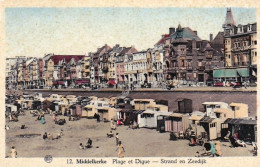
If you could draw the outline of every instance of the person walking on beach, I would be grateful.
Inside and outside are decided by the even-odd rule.
[[[54,123],[55,121],[56,123],[57,119],[56,114],[53,114]]]
[[[40,123],[45,124],[45,118],[42,114],[41,121],[42,122]]]
[[[210,148],[213,158],[215,156],[216,152],[214,144],[211,140],[210,143],[211,148]]]
[[[124,148],[121,141],[120,140],[117,148],[116,151],[118,150],[118,158],[123,158],[124,157],[124,153],[122,152],[125,152]]]
[[[119,142],[119,134],[117,132],[115,137],[116,139],[116,146],[118,146]]]
[[[14,146],[13,145],[10,151],[10,157],[13,158],[17,158],[17,152]]]
[[[216,155],[219,156],[223,155],[222,154],[221,150],[221,146],[220,141],[217,141],[215,144]]]

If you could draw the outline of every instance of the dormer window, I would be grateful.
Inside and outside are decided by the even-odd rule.
[[[248,25],[248,31],[251,31],[251,25]]]

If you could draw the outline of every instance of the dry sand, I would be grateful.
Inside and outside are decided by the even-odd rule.
[[[117,155],[115,138],[107,138],[106,135],[110,130],[110,123],[106,123],[102,122],[98,123],[93,119],[87,119],[83,118],[78,121],[68,121],[68,117],[66,117],[67,123],[64,125],[58,125],[54,123],[51,115],[45,115],[46,120],[46,124],[42,125],[40,121],[36,121],[36,117],[33,117],[28,111],[25,116],[20,116],[18,122],[6,122],[6,124],[10,126],[10,130],[6,131],[6,156],[8,156],[8,152],[12,146],[15,146],[18,153],[18,157],[43,157],[46,155],[51,155],[54,157],[116,157]],[[134,130],[130,129],[126,126],[119,126],[113,133],[119,133],[119,137],[126,151],[124,156],[128,157],[194,157],[196,152],[203,149],[201,146],[196,146],[192,147],[188,146],[188,140],[169,141],[169,133],[160,133],[154,129],[149,129],[143,128]],[[221,145],[223,156],[252,156],[251,150],[254,148],[248,145],[247,147],[231,148],[229,142],[222,142]],[[62,128],[64,132],[64,136],[57,140],[43,140],[42,136],[45,132],[53,134],[54,136],[58,134]],[[79,143],[86,144],[88,138],[93,139],[93,148],[85,150],[79,150]],[[20,135],[24,135],[27,134],[37,134],[29,138],[23,137],[17,137]],[[22,124],[26,125],[27,129],[20,129]],[[56,118],[64,118],[63,116],[59,116]]]

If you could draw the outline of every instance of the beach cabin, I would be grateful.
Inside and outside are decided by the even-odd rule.
[[[207,136],[206,135],[206,133],[209,140],[213,140],[221,137],[221,124],[225,121],[222,119],[218,118],[214,118],[206,116],[204,116],[200,121],[200,126],[204,127],[203,128],[203,132],[202,130],[201,135],[203,137]]]
[[[220,108],[225,109],[229,109],[229,105],[227,103],[221,102],[205,102],[201,104],[204,106],[204,111],[206,112],[206,116],[207,116],[211,117],[216,118],[216,113],[214,111],[215,109]]]
[[[248,118],[234,118],[236,119],[228,118],[222,125],[222,130],[229,131],[231,136],[233,136],[236,134],[237,134],[236,137],[237,136],[239,140],[254,142],[257,142],[257,120],[255,120]],[[221,137],[225,137],[227,133],[226,133]]]
[[[47,100],[44,100],[42,103],[42,110],[47,111],[49,108],[50,110],[50,108],[52,104],[53,103]]]
[[[64,98],[69,102],[67,103],[71,105],[76,104],[77,100],[77,97],[74,95],[68,95]],[[62,99],[61,98],[61,100],[62,100]]]
[[[117,109],[117,119],[122,119],[125,126],[126,125],[130,125],[130,122],[134,122],[132,121],[136,118],[134,118],[133,110],[133,106],[131,104],[127,103],[124,103],[119,106],[121,107]]]
[[[100,120],[105,122],[110,121],[112,120],[110,119],[116,120],[116,110],[115,108],[107,107],[98,107],[97,110],[97,112],[100,116]]]
[[[189,116],[188,114],[176,113],[172,113],[166,118],[165,123],[165,130],[168,132],[173,132],[178,134],[181,131],[185,132],[186,130],[189,126]]]
[[[13,113],[17,111],[17,106],[9,104],[5,104],[6,109],[5,114],[7,116],[11,113]]]
[[[44,98],[47,100],[52,102],[55,101],[61,101],[62,98],[65,98],[61,95],[55,94],[51,94],[50,97]]]
[[[157,119],[158,121],[157,117],[160,116],[167,116],[173,113],[169,112],[163,112],[151,110],[147,110],[138,115],[138,122],[137,122],[139,126],[139,127],[156,128],[157,128]]]
[[[192,101],[191,99],[183,98],[179,98],[176,100],[178,103],[178,108],[177,112],[180,113],[191,113],[192,111]]]
[[[234,117],[232,118],[247,118],[249,116],[248,105],[243,103],[232,103],[229,105],[234,114]]]
[[[200,127],[200,122],[199,122],[205,115],[205,113],[200,111],[193,111],[191,114],[190,118],[189,116],[189,128],[190,126],[195,133],[195,134],[197,138],[200,134],[201,136],[201,132],[205,132],[204,128],[201,125]]]
[[[110,106],[115,107],[117,104],[117,97],[110,97],[110,103],[109,101]]]
[[[104,101],[98,100],[98,98],[94,96],[91,96],[90,99],[92,99],[89,103],[89,104],[83,107],[82,112],[82,117],[91,118],[93,118],[95,114],[99,113],[98,112],[98,108],[102,108],[104,107],[111,108],[109,107],[109,103],[108,101]]]
[[[71,115],[73,116],[77,116],[81,117],[82,115],[82,110],[81,105],[77,104],[74,104],[70,106],[71,111]]]

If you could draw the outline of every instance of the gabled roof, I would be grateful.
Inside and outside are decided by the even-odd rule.
[[[121,55],[125,55],[126,54],[138,52],[134,47],[127,47],[129,48],[125,48],[118,54]]]
[[[162,38],[154,45],[156,46],[157,44],[157,46],[165,43],[166,39],[171,35],[169,34],[164,34]]]
[[[34,58],[30,59],[26,61],[26,66],[27,66],[33,62]]]
[[[76,63],[77,62],[82,59],[83,59],[85,55],[54,55],[50,58],[54,61],[54,65],[58,65],[59,61],[63,60],[66,62],[64,63],[69,63],[73,57]]]

